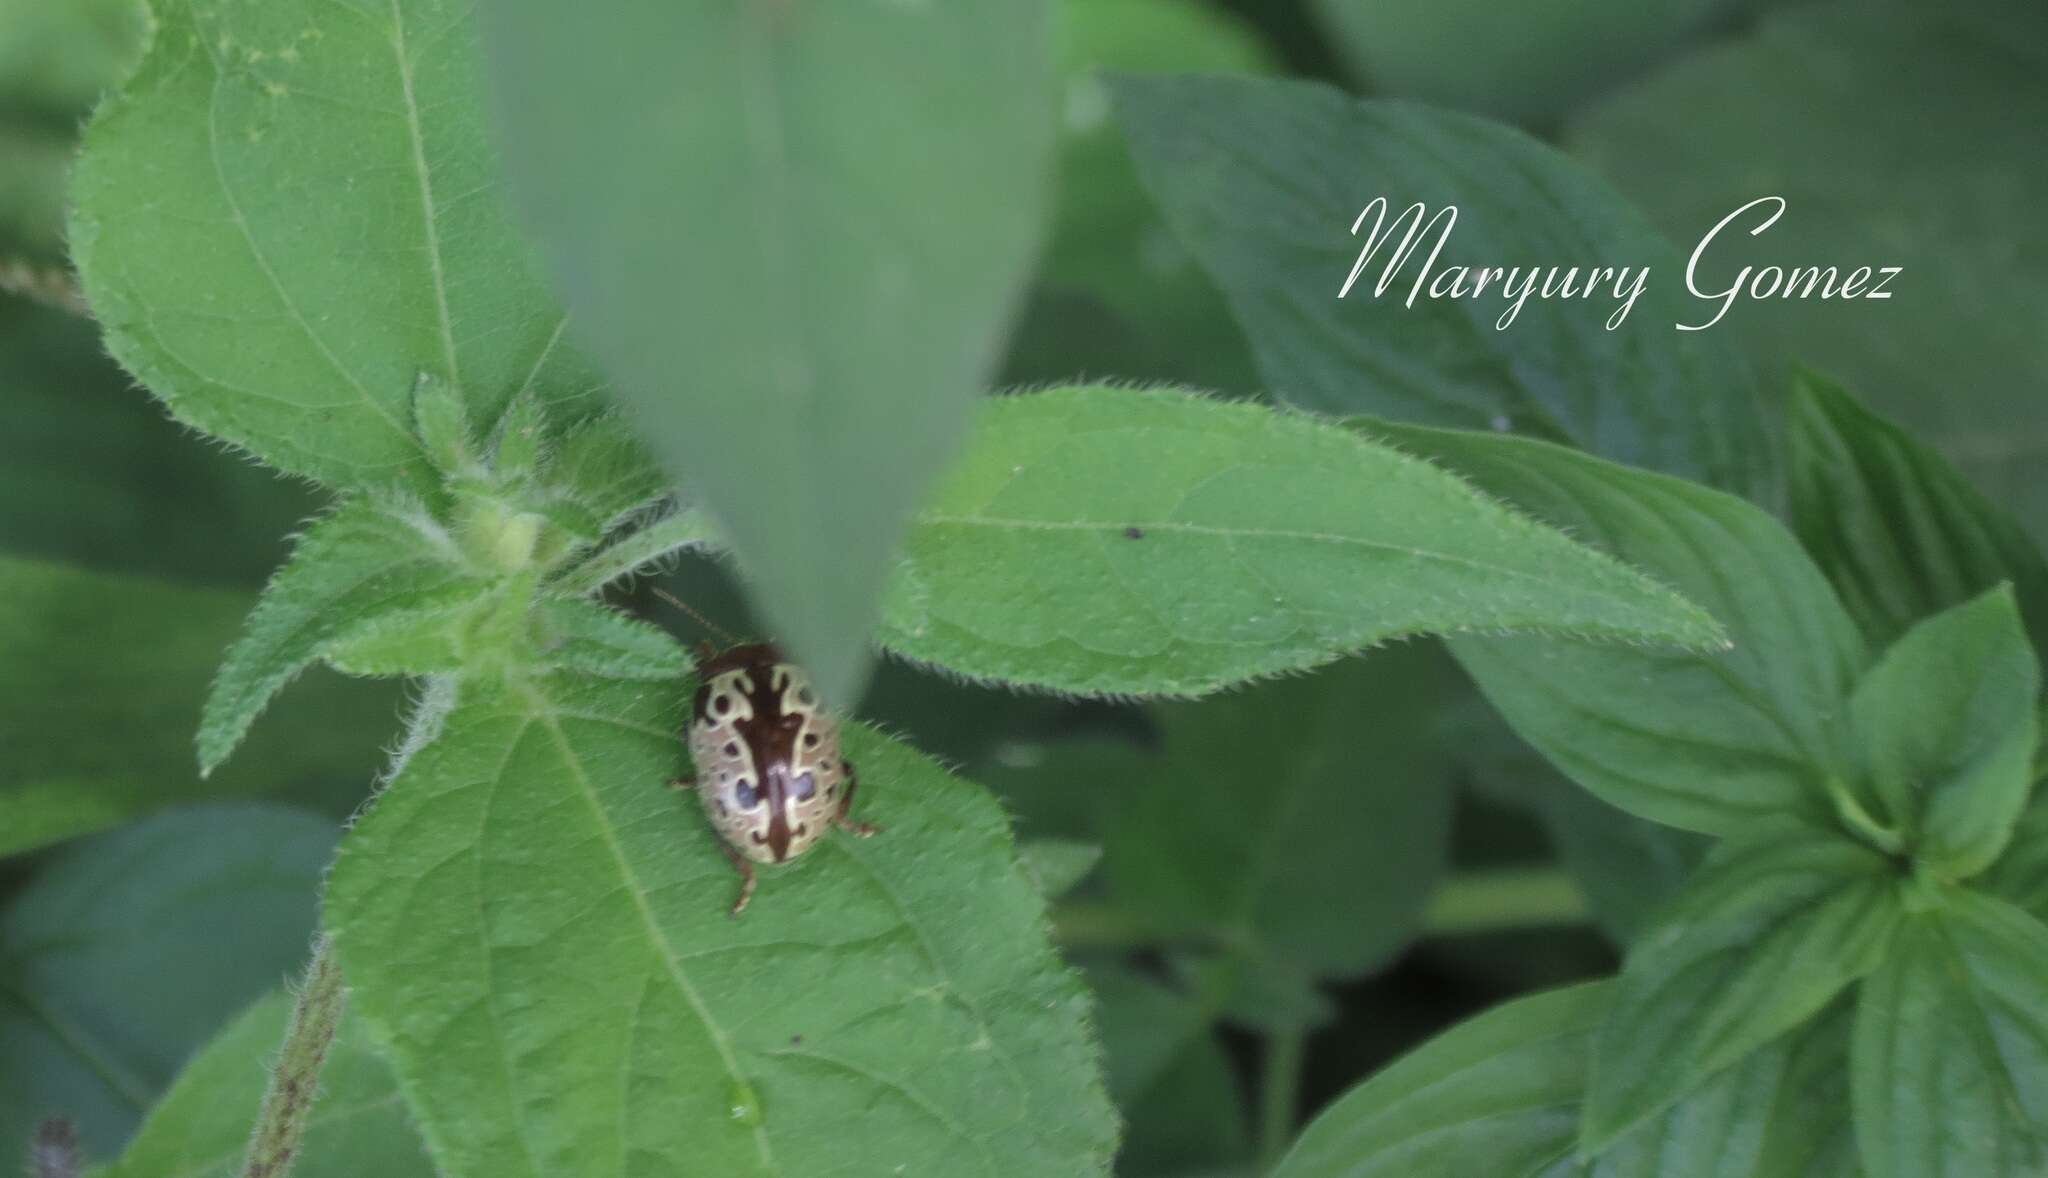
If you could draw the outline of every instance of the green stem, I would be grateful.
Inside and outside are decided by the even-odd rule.
[[[1306,1043],[1306,1031],[1297,1028],[1274,1031],[1267,1036],[1261,1087],[1258,1169],[1262,1173],[1270,1172],[1284,1154],[1293,1138],[1297,1114]]]
[[[346,994],[328,937],[322,935],[318,941],[290,1019],[283,1045],[261,1108],[243,1168],[243,1178],[284,1178],[294,1161],[317,1091],[320,1071],[345,1009]]]
[[[1550,927],[1583,923],[1590,919],[1585,896],[1568,874],[1557,868],[1488,870],[1453,876],[1436,891],[1425,917],[1425,936],[1457,936],[1532,927]]]
[[[1884,825],[1868,812],[1852,794],[1846,784],[1832,777],[1825,786],[1832,799],[1838,816],[1849,829],[1871,846],[1887,855],[1897,855],[1903,852],[1906,843],[1900,832]]]

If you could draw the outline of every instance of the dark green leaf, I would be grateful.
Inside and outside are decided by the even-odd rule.
[[[140,0],[74,0],[56,5],[33,0],[0,0],[0,105],[23,108],[62,122],[82,116],[108,87],[118,82],[140,54],[150,25],[147,10]]]
[[[1746,267],[1837,267],[1839,283],[1859,267],[1901,267],[1883,299],[1742,299],[1706,336],[1754,340],[1769,359],[1818,364],[1934,443],[1996,501],[2036,528],[2048,515],[2048,416],[2041,413],[2040,374],[2048,369],[2048,230],[2037,195],[2048,188],[2048,154],[2039,150],[2040,129],[2048,116],[2048,7],[2024,0],[1929,4],[1913,0],[1836,0],[1791,5],[1715,51],[1686,57],[1628,89],[1573,128],[1566,141],[1690,250],[1722,219],[1759,196],[1781,195],[1789,202],[1782,217],[1758,237],[1749,234],[1770,210],[1764,207],[1717,235],[1702,256],[1695,285],[1711,296],[1728,289]],[[1684,268],[1666,264],[1656,278],[1687,304],[1685,323],[1707,322],[1721,302],[1687,295]]]
[[[1913,856],[1946,878],[1966,878],[1990,865],[2004,848],[2030,792],[2041,674],[2009,587],[2002,587],[1917,624],[1889,648],[1856,689],[1850,710],[1875,792],[1895,823],[1904,826]]]
[[[2032,802],[2020,815],[2007,851],[1993,866],[1985,881],[1988,888],[2012,901],[2042,920],[2048,921],[2048,791],[2036,791]]]
[[[1413,452],[1439,460],[1483,489],[1650,574],[1702,606],[1727,628],[1734,649],[1714,652],[1663,651],[1566,643],[1546,638],[1455,638],[1451,647],[1516,731],[1580,784],[1622,809],[1663,823],[1712,834],[1728,834],[1753,821],[1791,812],[1823,817],[1831,810],[1821,786],[1830,772],[1847,772],[1840,731],[1846,699],[1867,658],[1857,632],[1826,583],[1783,526],[1755,507],[1705,487],[1609,463],[1547,443],[1501,436],[1374,424],[1367,427]]]
[[[1840,387],[1808,373],[1795,382],[1789,417],[1789,479],[1793,528],[1874,642],[1887,643],[1920,619],[1959,604],[2002,582],[2011,582],[2037,645],[2048,646],[2048,562],[2017,521],[1971,486],[1946,460],[1896,425],[1864,407]]]
[[[280,468],[345,487],[423,485],[432,464],[410,427],[412,390],[423,371],[458,389],[476,421],[491,422],[518,391],[533,389],[568,419],[596,382],[562,340],[563,317],[535,274],[500,196],[477,97],[470,8],[452,0],[232,3],[227,0],[163,0],[151,49],[126,89],[102,106],[88,131],[76,178],[70,240],[92,305],[115,355],[186,421],[246,448]]]
[[[1092,873],[1102,857],[1102,848],[1094,844],[1069,839],[1032,839],[1020,843],[1018,848],[1021,864],[1042,895],[1049,900],[1058,898],[1077,886]]]
[[[0,855],[9,855],[121,823],[163,807],[209,798],[264,797],[305,801],[339,817],[353,808],[369,789],[395,709],[390,691],[321,674],[281,704],[275,724],[256,734],[235,764],[201,783],[192,759],[192,733],[222,648],[234,637],[252,601],[245,593],[193,588],[158,580],[90,573],[47,563],[0,559],[0,750]]]
[[[425,600],[441,606],[467,595],[482,596],[486,583],[466,571],[448,533],[418,508],[358,498],[346,502],[308,528],[250,616],[243,634],[227,652],[205,708],[198,739],[201,770],[210,772],[230,754],[268,701],[309,663],[322,656],[329,641],[380,616],[418,608]]]
[[[1858,1002],[1851,1070],[1857,1140],[1869,1178],[2016,1178],[2040,1174],[2048,1164],[2048,927],[2002,901],[1958,890],[1944,907],[1908,920],[1886,965],[1865,982]]]
[[[883,827],[868,841],[836,833],[793,865],[763,868],[759,892],[740,920],[726,915],[737,883],[694,799],[666,787],[681,768],[675,732],[687,685],[553,676],[436,687],[423,740],[347,841],[332,872],[325,910],[357,1010],[390,1055],[439,1165],[453,1176],[583,1173],[595,1157],[615,1168],[720,1174],[947,1173],[964,1164],[990,1173],[1075,1178],[1105,1169],[1115,1129],[1086,1034],[1086,996],[1045,945],[1042,901],[1016,863],[1003,813],[982,794],[896,742],[849,725],[847,753],[863,780],[855,816]]]
[[[219,806],[161,815],[69,848],[13,899],[0,920],[0,1092],[0,1157],[23,1158],[29,1129],[39,1117],[63,1111],[75,1121],[89,1156],[108,1156],[117,1151],[186,1057],[240,1009],[304,959],[313,925],[316,893],[337,829],[324,819],[282,808]]]
[[[1639,818],[1570,783],[1560,781],[1543,795],[1538,811],[1564,865],[1585,894],[1588,906],[1603,929],[1621,946],[1631,944],[1677,894],[1708,850],[1710,839]]]
[[[121,1156],[100,1178],[235,1178],[243,1173],[242,1164],[268,1078],[266,1068],[283,1039],[290,1005],[283,994],[273,994],[261,1000],[218,1035],[183,1069]],[[320,1088],[292,1174],[298,1178],[431,1178],[435,1174],[418,1135],[407,1119],[388,1066],[374,1050],[358,1021],[344,1018],[321,1071]]]
[[[1445,766],[1428,726],[1429,707],[1440,691],[1429,679],[1428,647],[1415,646],[1382,650],[1312,676],[1264,684],[1220,699],[1161,709],[1163,756],[1130,755],[1119,783],[1126,799],[1106,838],[1104,872],[1111,898],[1156,935],[1210,937],[1312,976],[1359,975],[1382,962],[1413,937],[1447,855],[1451,798]]]
[[[1855,1003],[1846,996],[1790,1038],[1788,1066],[1779,1090],[1778,1107],[1772,1119],[1753,1178],[1863,1178],[1852,1125],[1849,1080],[1850,1030]]]
[[[1243,1097],[1229,1062],[1213,1032],[1215,1013],[1198,999],[1160,985],[1127,968],[1114,967],[1091,970],[1088,977],[1096,998],[1096,1020],[1104,1043],[1109,1089],[1125,1120],[1124,1141],[1118,1155],[1117,1173],[1121,1178],[1178,1177],[1206,1168],[1249,1160],[1251,1151]]]
[[[770,621],[832,699],[851,702],[870,652],[866,637],[904,523],[959,438],[1035,246],[1052,135],[1044,5],[1020,0],[941,4],[677,5],[658,0],[614,0],[594,12],[548,2],[483,5],[510,174],[587,338],[665,460],[694,489],[734,548]]]
[[[1679,266],[1673,250],[1604,184],[1550,148],[1498,124],[1401,103],[1357,101],[1318,85],[1212,77],[1119,80],[1116,102],[1142,176],[1182,238],[1223,288],[1248,335],[1268,387],[1308,407],[1469,428],[1511,428],[1565,441],[1602,455],[1762,496],[1775,478],[1752,377],[1721,336],[1672,329],[1685,308],[1671,285],[1651,282],[1617,330],[1604,326],[1621,302],[1606,295],[1562,305],[1533,299],[1504,331],[1495,329],[1510,300],[1405,300],[1435,241],[1423,245],[1381,298],[1371,293],[1395,245],[1387,245],[1347,298],[1339,298],[1372,225],[1347,233],[1369,201],[1386,197],[1389,223],[1413,202],[1458,206],[1457,222],[1431,282],[1454,266],[1630,264],[1663,275]]]
[[[1709,647],[1720,639],[1712,620],[1668,591],[1481,496],[1444,472],[1305,415],[1175,393],[1097,386],[997,398],[985,404],[968,450],[918,516],[887,602],[880,640],[894,652],[968,676],[1076,693],[1194,694],[1279,671],[1309,668],[1387,638],[1427,631],[1530,631]]]
[[[1601,1150],[1646,1119],[1664,1111],[1751,1052],[1808,1021],[1849,984],[1879,965],[1900,919],[1899,876],[1892,862],[1842,837],[1788,828],[1716,848],[1676,902],[1633,945],[1595,1045],[1593,1076],[1582,1121],[1581,1139],[1589,1149]]]

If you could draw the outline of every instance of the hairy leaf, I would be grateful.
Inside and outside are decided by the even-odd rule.
[[[594,11],[544,2],[482,5],[510,174],[578,323],[656,449],[719,522],[773,625],[812,672],[824,697],[850,704],[870,653],[865,637],[907,517],[958,441],[1035,245],[1051,141],[1045,6],[1024,0],[905,5],[874,0],[826,5],[672,4],[657,0],[612,0]]]
[[[669,1170],[723,1174],[942,1173],[964,1166],[993,1173],[1069,1178],[1103,1171],[1115,1132],[1085,1031],[1087,998],[1044,943],[1042,901],[1017,864],[1002,813],[983,795],[902,746],[858,726],[845,733],[863,784],[855,814],[884,828],[868,841],[835,833],[793,865],[763,869],[758,895],[740,920],[726,914],[737,883],[694,799],[666,788],[680,768],[675,733],[686,685],[557,676],[453,688],[457,698],[347,840],[332,873],[325,912],[358,1013],[385,1044],[438,1165],[451,1175],[597,1174]]]
[[[1585,637],[1709,646],[1720,638],[1713,621],[1660,586],[1496,504],[1443,472],[1308,416],[1175,393],[1098,386],[998,398],[985,405],[968,451],[919,514],[887,602],[880,638],[894,652],[965,675],[1077,693],[1194,694],[1275,672],[1308,668],[1392,636],[1462,630],[1563,632]]]
[[[535,274],[498,190],[497,161],[487,147],[475,77],[476,38],[468,5],[448,0],[280,0],[254,5],[217,0],[163,0],[150,52],[124,91],[102,106],[86,133],[69,236],[88,296],[115,355],[185,421],[244,447],[280,468],[344,487],[422,486],[432,464],[411,430],[410,396],[422,371],[456,388],[478,419],[489,423],[520,389],[534,390],[567,419],[596,382],[562,339],[563,317]]]
[[[313,925],[319,879],[337,833],[334,824],[302,812],[267,806],[209,806],[160,815],[67,849],[11,900],[0,919],[0,1103],[0,1157],[23,1158],[29,1131],[40,1117],[61,1112],[72,1117],[90,1156],[115,1153],[185,1059],[237,1011],[302,961]]]
[[[1595,1044],[1593,1075],[1581,1124],[1581,1140],[1588,1149],[1602,1150],[1637,1124],[1667,1109],[1725,1068],[1815,1016],[1846,986],[1879,965],[1900,917],[1897,872],[1890,861],[1842,837],[1791,828],[1717,848],[1675,903],[1632,946]]]
[[[2048,1166],[2048,926],[1999,900],[1959,890],[1943,908],[1909,919],[1888,963],[1864,983],[1857,1008],[1851,1069],[1857,1139],[1869,1178],[2011,1178],[2039,1174]]]
[[[266,1068],[284,1037],[290,1006],[287,996],[274,993],[261,999],[218,1035],[185,1066],[118,1160],[101,1172],[101,1178],[238,1178],[268,1079]],[[319,1095],[306,1124],[306,1134],[291,1173],[297,1178],[431,1178],[435,1174],[418,1135],[408,1121],[389,1068],[377,1054],[358,1020],[344,1018],[321,1070]]]
[[[1180,236],[1222,287],[1250,338],[1265,383],[1283,397],[1313,408],[1469,428],[1509,428],[1563,441],[1602,455],[1756,495],[1768,495],[1775,477],[1753,379],[1726,340],[1710,333],[1674,331],[1682,296],[1669,285],[1651,281],[1618,329],[1605,327],[1620,305],[1610,274],[1601,293],[1563,303],[1531,299],[1506,329],[1497,329],[1510,299],[1406,299],[1436,242],[1430,233],[1380,296],[1373,292],[1403,236],[1396,231],[1345,298],[1339,296],[1374,226],[1372,217],[1351,232],[1367,203],[1384,196],[1389,226],[1411,203],[1458,207],[1457,222],[1425,286],[1457,266],[1632,264],[1662,276],[1678,268],[1672,249],[1602,182],[1552,149],[1499,124],[1403,103],[1361,102],[1316,84],[1212,77],[1118,80],[1116,104],[1142,175]]]
[[[1895,822],[1905,826],[1913,856],[1948,878],[1967,878],[1991,864],[2006,845],[2031,789],[2040,671],[2009,587],[2002,587],[1917,624],[1892,646],[1857,687],[1850,709],[1875,792]]]
[[[0,750],[0,855],[10,855],[122,823],[167,806],[206,799],[265,797],[303,802],[340,817],[360,802],[377,767],[395,708],[389,690],[321,674],[285,701],[275,724],[256,734],[235,764],[201,783],[192,760],[192,733],[222,648],[234,637],[252,601],[247,593],[197,588],[155,579],[91,573],[50,563],[0,558]]]
[[[464,572],[450,538],[420,510],[359,497],[346,502],[308,528],[250,616],[245,631],[226,654],[206,704],[198,738],[201,769],[210,772],[230,754],[270,699],[344,632],[385,615],[419,608],[427,599],[441,605],[486,591],[484,582]]]
[[[1888,642],[1919,620],[1962,602],[2006,580],[2012,583],[2036,645],[2048,649],[2048,563],[2018,521],[1975,489],[1940,455],[1830,382],[1807,373],[1795,383],[1789,414],[1789,480],[1793,528],[1873,641]]]
[[[1757,820],[1785,813],[1827,814],[1823,780],[1847,769],[1840,731],[1846,699],[1867,658],[1859,636],[1828,586],[1783,527],[1752,505],[1697,485],[1613,464],[1548,443],[1510,437],[1375,424],[1366,427],[1410,450],[1436,459],[1486,490],[1640,569],[1701,605],[1728,629],[1732,650],[1676,651],[1569,644],[1546,638],[1453,639],[1452,649],[1515,730],[1581,785],[1633,814],[1691,830],[1724,835]]]

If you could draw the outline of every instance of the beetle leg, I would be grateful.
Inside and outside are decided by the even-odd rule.
[[[841,802],[832,819],[834,825],[858,837],[864,838],[870,837],[879,832],[880,828],[870,823],[852,821],[848,817],[857,785],[857,779],[850,764],[843,763],[846,773],[845,786],[841,796]]]
[[[695,777],[679,777],[669,782],[671,789],[682,790],[692,790],[696,787],[697,781]]]
[[[741,878],[741,886],[728,914],[733,918],[739,917],[750,901],[756,887],[756,878],[753,866],[747,859],[734,848],[721,843],[721,847],[731,865]]]

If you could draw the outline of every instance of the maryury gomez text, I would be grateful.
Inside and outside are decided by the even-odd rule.
[[[1412,308],[1418,298],[1498,300],[1506,305],[1494,325],[1502,331],[1511,326],[1530,297],[1547,300],[1611,299],[1616,306],[1604,324],[1609,331],[1621,326],[1651,278],[1648,266],[1437,265],[1456,224],[1457,206],[1443,205],[1433,215],[1418,201],[1388,221],[1389,201],[1381,196],[1368,203],[1350,227],[1353,237],[1364,236],[1354,263],[1337,296],[1344,298],[1387,246],[1383,267],[1371,288],[1372,297],[1380,297],[1411,273],[1405,303]],[[1678,331],[1702,331],[1719,323],[1738,299],[1889,299],[1887,286],[1900,271],[1898,266],[1857,266],[1845,272],[1836,266],[1743,267],[1727,286],[1705,282],[1697,272],[1718,237],[1748,223],[1751,236],[1761,234],[1781,217],[1787,205],[1782,197],[1765,195],[1729,213],[1701,239],[1688,258],[1683,277],[1687,290],[1701,303],[1696,322],[1675,322]]]

